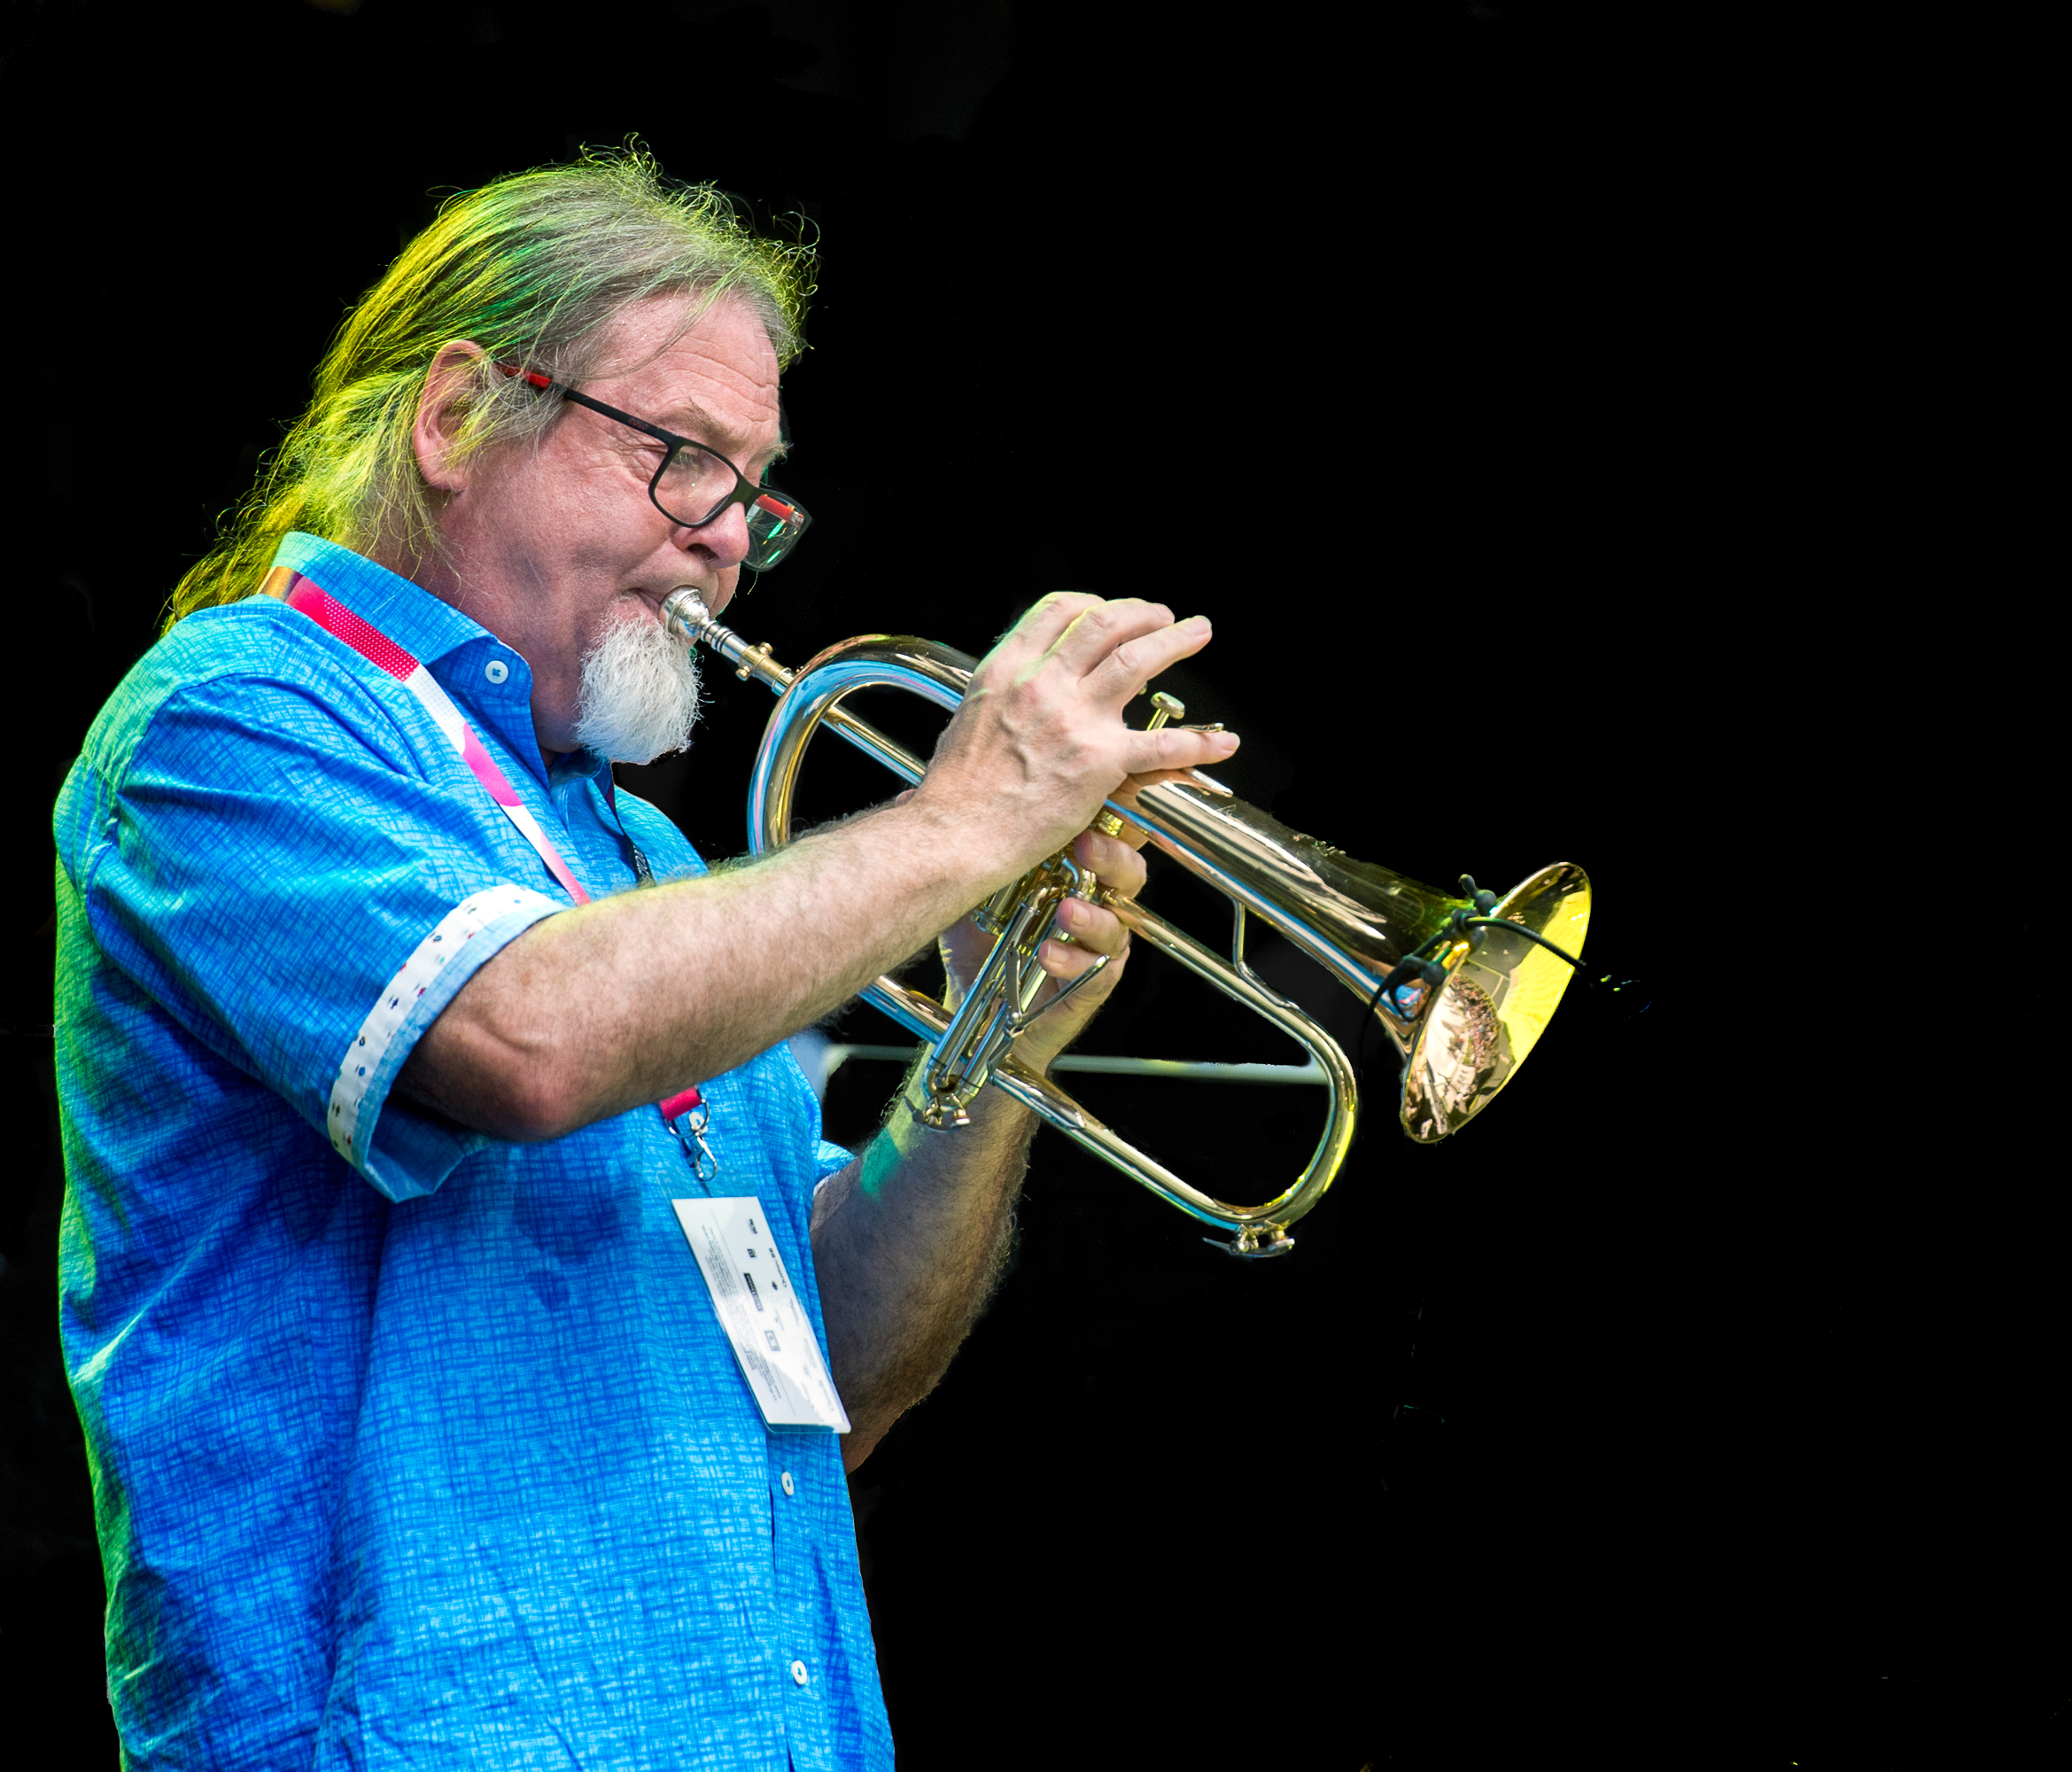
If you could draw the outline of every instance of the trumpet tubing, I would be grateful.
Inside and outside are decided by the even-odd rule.
[[[1199,771],[1187,779],[1119,790],[1105,812],[1140,825],[1157,848],[1222,892],[1235,906],[1230,954],[1217,953],[1137,902],[1097,888],[1064,851],[989,900],[979,919],[997,945],[957,1013],[884,975],[864,996],[928,1047],[929,1123],[951,1127],[989,1081],[1124,1174],[1231,1239],[1214,1245],[1246,1258],[1284,1254],[1293,1247],[1289,1228],[1317,1204],[1348,1153],[1358,1124],[1358,1089],[1351,1061],[1322,1026],[1253,973],[1244,955],[1248,918],[1261,919],[1365,1002],[1404,1066],[1399,1119],[1412,1140],[1433,1143],[1465,1125],[1503,1088],[1543,1032],[1570,979],[1558,949],[1579,954],[1589,916],[1590,886],[1583,869],[1564,862],[1540,869],[1506,894],[1449,895],[1291,830]],[[1308,1166],[1288,1188],[1258,1206],[1235,1206],[1198,1189],[1114,1133],[1047,1077],[1020,1063],[1012,1053],[1040,981],[1032,956],[1066,895],[1090,892],[1139,938],[1260,1014],[1304,1046],[1330,1089],[1325,1123]],[[758,856],[789,841],[795,789],[811,736],[825,725],[912,785],[923,777],[923,762],[840,705],[848,696],[868,688],[899,688],[955,711],[976,664],[958,650],[912,637],[860,636],[828,648],[795,672],[715,621],[694,589],[683,587],[664,602],[664,620],[685,644],[702,644],[779,696],[757,755],[748,798],[749,847]],[[1178,706],[1162,696],[1154,726]]]

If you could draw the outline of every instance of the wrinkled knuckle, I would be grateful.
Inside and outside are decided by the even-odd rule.
[[[1081,607],[1076,617],[1077,623],[1096,631],[1105,631],[1113,626],[1114,621],[1114,606],[1102,601],[1091,600]]]

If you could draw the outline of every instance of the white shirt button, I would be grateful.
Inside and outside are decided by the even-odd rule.
[[[508,665],[501,660],[493,659],[485,665],[485,675],[489,682],[495,685],[501,685],[507,680],[509,673]]]
[[[808,1672],[803,1660],[795,1659],[791,1664],[790,1671],[795,1683],[802,1687],[807,1684],[809,1681]]]
[[[795,1492],[794,1480],[788,1472],[783,1472],[780,1477],[782,1488],[787,1496],[792,1496]]]

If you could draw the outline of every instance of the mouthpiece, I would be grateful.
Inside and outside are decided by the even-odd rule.
[[[754,676],[765,683],[774,694],[781,695],[791,682],[793,673],[772,659],[770,642],[750,647],[735,633],[717,622],[696,589],[687,586],[675,588],[662,603],[662,616],[667,631],[688,645],[704,644],[736,667],[736,676],[744,681]]]
[[[661,613],[666,629],[687,644],[695,643],[714,622],[714,618],[696,589],[687,586],[674,589],[662,603]]]

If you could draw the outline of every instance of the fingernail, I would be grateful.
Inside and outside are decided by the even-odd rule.
[[[1239,735],[1233,732],[1228,730],[1213,735],[1222,748],[1227,750],[1234,750],[1239,743]]]

